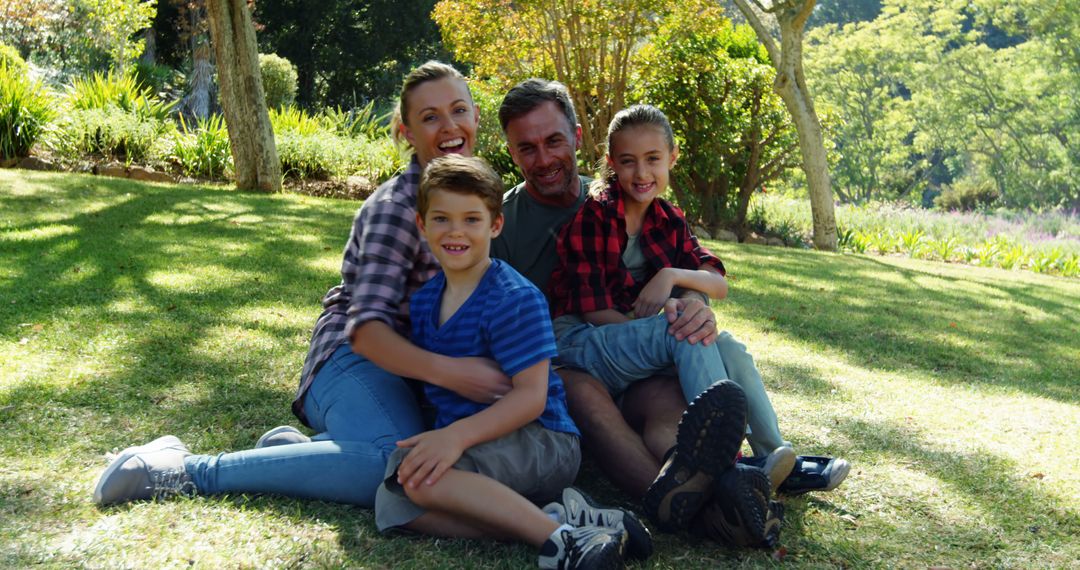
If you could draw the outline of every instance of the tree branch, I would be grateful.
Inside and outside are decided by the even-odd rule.
[[[732,0],[742,13],[757,35],[759,40],[766,48],[774,66],[778,69],[780,68],[782,54],[774,39],[770,36],[768,31],[746,0]],[[765,11],[761,5],[759,0],[751,0],[760,8]]]

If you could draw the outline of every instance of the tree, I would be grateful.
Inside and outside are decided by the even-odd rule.
[[[638,54],[635,66],[638,70],[636,97],[661,108],[669,118],[680,144],[679,166],[673,171],[673,187],[680,205],[690,217],[712,231],[728,226],[745,237],[747,212],[753,192],[798,163],[794,159],[799,144],[789,115],[771,86],[775,73],[753,30],[747,26],[733,26],[718,6],[703,6],[701,2],[688,2],[666,17],[656,35]]]
[[[281,190],[281,170],[260,76],[257,45],[253,23],[245,0],[206,0],[213,45],[217,62],[221,101],[228,129],[238,188],[244,190],[256,190],[266,192],[276,192]]]
[[[802,161],[810,197],[813,222],[813,245],[819,249],[833,251],[837,250],[837,233],[831,184],[821,124],[814,108],[812,99],[806,83],[802,60],[802,47],[805,24],[815,5],[815,0],[772,0],[768,6],[760,0],[751,0],[758,9],[775,17],[780,28],[780,44],[771,36],[762,21],[746,0],[733,0],[766,48],[777,73],[773,87],[783,100],[794,121],[799,136]]]
[[[534,76],[553,78],[567,85],[574,101],[584,140],[581,156],[588,164],[594,164],[602,155],[607,126],[614,114],[625,106],[632,54],[638,45],[656,29],[657,20],[675,4],[674,0],[523,0],[512,2],[504,0],[442,0],[435,6],[433,17],[440,27],[444,41],[454,51],[456,59],[473,65],[473,73],[480,78],[494,78],[506,88],[523,79]]]

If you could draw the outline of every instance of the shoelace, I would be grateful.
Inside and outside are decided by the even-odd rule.
[[[179,495],[190,496],[196,494],[196,488],[191,478],[183,468],[153,472],[151,475],[151,483],[153,487],[153,497],[156,499],[165,499]]]

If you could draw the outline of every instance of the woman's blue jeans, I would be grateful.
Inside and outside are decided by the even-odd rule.
[[[304,410],[308,420],[318,433],[310,443],[301,443],[212,455],[191,455],[184,462],[200,494],[209,495],[227,493],[267,493],[373,507],[376,490],[383,479],[388,457],[396,447],[396,442],[421,432],[425,428],[414,392],[402,378],[383,370],[367,359],[354,353],[347,343],[339,347],[318,373],[304,399]]]

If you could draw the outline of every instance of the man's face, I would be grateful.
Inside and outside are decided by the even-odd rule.
[[[528,113],[508,122],[505,132],[511,157],[523,174],[527,189],[542,196],[555,199],[575,195],[580,186],[576,160],[576,153],[581,141],[580,127],[571,124],[555,102],[546,101]]]

